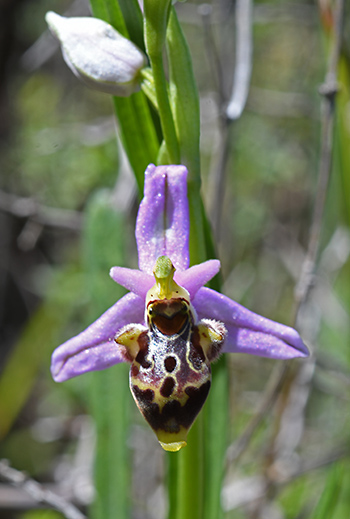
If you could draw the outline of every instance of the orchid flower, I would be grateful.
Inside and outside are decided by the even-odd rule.
[[[189,268],[189,213],[187,195],[187,169],[183,166],[159,166],[149,165],[145,174],[144,197],[140,205],[136,223],[136,238],[138,250],[139,270],[117,267],[111,268],[110,275],[114,281],[130,291],[84,331],[55,349],[52,359],[52,374],[55,381],[61,382],[89,371],[101,370],[122,362],[130,362],[130,387],[139,409],[155,432],[163,448],[175,452],[186,444],[187,433],[205,401],[209,391],[211,378],[210,363],[222,353],[244,353],[277,359],[288,359],[308,356],[308,351],[296,330],[255,314],[227,297],[204,286],[220,270],[220,262],[213,259]]]

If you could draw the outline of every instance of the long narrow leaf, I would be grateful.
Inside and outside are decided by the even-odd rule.
[[[37,379],[39,371],[44,367],[49,374],[50,358],[54,345],[58,343],[60,331],[67,320],[72,306],[66,299],[63,305],[58,301],[49,299],[38,308],[23,331],[6,364],[0,379],[0,438],[4,437],[8,432],[29,396]]]
[[[128,459],[127,440],[129,432],[129,413],[131,397],[128,387],[128,366],[119,365],[107,370],[90,374],[90,409],[96,426],[97,438],[95,465],[95,475],[96,497],[92,509],[94,519],[125,519],[129,518],[130,498],[130,464]],[[124,216],[111,207],[109,194],[103,191],[94,196],[88,207],[84,235],[84,260],[87,276],[87,284],[93,303],[92,320],[123,295],[123,290],[110,279],[108,274],[110,267],[116,264],[123,265],[125,245]]]
[[[119,0],[119,4],[123,15],[128,32],[132,41],[140,48],[145,51],[144,41],[143,36],[143,19],[141,10],[137,0]]]
[[[114,105],[120,130],[122,141],[126,151],[130,163],[135,175],[140,192],[142,192],[143,184],[143,175],[146,168],[149,163],[155,163],[158,154],[159,146],[159,142],[147,100],[141,91],[126,98],[114,97]],[[114,0],[91,0],[91,4],[94,15],[103,19],[112,25],[122,34],[126,37],[130,36],[124,19],[122,10],[119,3]],[[140,26],[136,31],[136,24],[132,29],[139,39]],[[131,5],[129,7],[128,13],[130,13]],[[136,7],[134,6],[134,10],[136,13]]]

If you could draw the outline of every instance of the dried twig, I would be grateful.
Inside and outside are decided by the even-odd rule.
[[[338,88],[337,83],[337,76],[341,45],[342,25],[344,6],[344,0],[336,0],[334,11],[334,37],[325,82],[319,90],[324,95],[323,106],[321,145],[321,153],[319,171],[314,210],[310,233],[310,237],[307,251],[295,292],[295,313],[294,322],[297,322],[298,317],[301,306],[305,303],[311,287],[318,254],[323,217],[332,164],[332,153],[334,126],[335,99]],[[295,368],[285,380],[283,396],[281,400],[280,411],[277,415],[274,431],[265,460],[265,480],[266,492],[257,502],[251,514],[251,519],[258,519],[263,516],[266,503],[274,498],[278,490],[274,476],[273,468],[283,456],[290,455],[299,442],[303,425],[303,415],[309,392],[313,371],[313,365],[310,370],[303,370],[307,372],[305,386],[297,393],[303,396],[297,401],[291,397],[296,392],[299,381],[299,376],[302,372],[300,366]],[[299,423],[300,430],[295,442],[290,446],[288,442],[288,429],[282,425],[287,420],[291,420],[291,415],[294,415],[293,421]]]
[[[247,100],[252,67],[252,8],[253,4],[252,0],[237,0],[236,5],[236,59],[233,83],[231,96],[226,109],[220,120],[220,132],[219,145],[215,159],[211,168],[211,179],[212,189],[211,210],[213,229],[218,241],[220,240],[221,218],[225,185],[225,175],[230,146],[232,122],[238,120],[242,114]]]
[[[236,5],[236,42],[236,60],[231,97],[226,110],[226,115],[229,120],[236,120],[241,116],[247,100],[249,88],[252,69],[252,54],[253,50],[252,29],[252,12],[253,4],[252,0],[237,0]]]
[[[258,408],[252,417],[239,438],[229,448],[227,452],[227,462],[231,463],[238,460],[247,447],[252,437],[278,396],[287,373],[288,373],[290,365],[287,363],[277,363],[274,368],[271,375],[259,404]]]
[[[313,216],[307,253],[304,262],[300,278],[295,290],[296,311],[295,309],[296,318],[302,304],[305,300],[311,287],[319,248],[320,236],[323,216],[332,163],[332,151],[334,127],[335,103],[336,94],[338,90],[337,76],[341,45],[344,7],[344,0],[337,0],[334,9],[334,38],[329,61],[327,74],[324,83],[319,90],[323,97],[322,135],[321,140],[321,153],[318,178]]]
[[[298,312],[308,293],[312,282],[312,276],[315,266],[319,245],[319,241],[328,183],[331,169],[335,98],[337,90],[337,84],[336,77],[340,52],[342,21],[344,6],[343,0],[337,0],[335,8],[335,36],[329,64],[325,82],[321,89],[324,96],[324,108],[322,122],[322,134],[321,157],[319,172],[319,180],[316,195],[314,213],[310,234],[310,241],[307,253],[297,286],[295,298],[296,306],[294,322],[296,322]],[[241,436],[229,450],[229,460],[237,459],[247,446],[251,438],[263,419],[266,413],[273,404],[278,396],[280,389],[290,373],[293,380],[296,374],[291,374],[289,362],[281,366],[276,366],[263,395],[259,407]],[[290,389],[293,384],[290,379]]]
[[[0,190],[0,210],[22,218],[27,218],[41,225],[57,228],[66,229],[71,231],[80,232],[82,225],[82,215],[76,211],[49,207],[38,203],[34,198],[20,197]]]
[[[0,460],[0,478],[10,483],[26,492],[36,503],[46,505],[60,512],[68,519],[86,519],[86,516],[77,508],[71,503],[60,496],[45,488],[36,481],[28,477],[23,473],[11,467],[10,466],[7,460]]]
[[[203,25],[203,31],[204,43],[207,54],[211,72],[216,83],[216,87],[219,94],[220,104],[225,103],[224,83],[223,76],[223,70],[221,62],[221,58],[217,50],[212,31],[212,22],[211,18],[212,12],[212,6],[208,4],[202,4],[198,7],[198,11],[202,19]]]
[[[350,449],[348,445],[340,445],[325,453],[323,456],[309,459],[301,463],[296,467],[291,468],[290,464],[285,464],[281,463],[271,468],[271,480],[278,489],[282,489],[288,484],[300,477],[311,472],[332,464],[350,456]],[[224,486],[222,495],[223,503],[223,507],[226,512],[251,503],[262,498],[268,489],[266,481],[259,475],[236,479],[229,482]]]
[[[59,48],[59,44],[57,40],[53,38],[49,30],[47,28],[42,34],[25,52],[21,58],[21,62],[24,69],[29,72],[33,72],[38,69],[51,59],[53,55]],[[87,0],[74,0],[67,10],[64,12],[64,16],[88,16],[91,12]]]

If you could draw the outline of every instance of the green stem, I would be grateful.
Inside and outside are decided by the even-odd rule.
[[[188,181],[188,194],[190,218],[190,243],[189,243],[191,263],[193,265],[200,263],[208,259],[208,255],[206,249],[206,243],[204,227],[204,219],[205,215],[200,194],[200,181]]]
[[[153,76],[159,112],[162,130],[168,153],[169,159],[172,164],[180,164],[180,153],[179,146],[169,100],[167,84],[164,71],[162,55],[158,53],[149,56],[153,72]]]
[[[171,4],[171,0],[144,0],[144,30],[145,44],[153,73],[153,77],[159,113],[163,135],[166,145],[168,158],[171,164],[180,164],[180,149],[169,98],[168,86],[165,75],[163,63],[163,52],[165,44],[167,26]]]
[[[181,163],[187,166],[188,170],[188,181],[196,183],[200,181],[200,119],[199,98],[198,91],[193,71],[192,62],[187,42],[177,18],[174,8],[171,8],[166,36],[167,57],[168,59],[170,83],[170,100],[181,153]],[[199,199],[199,188],[197,194]]]
[[[140,194],[143,192],[144,172],[149,163],[155,163],[158,154],[159,144],[155,126],[147,100],[142,92],[138,92],[128,97],[113,97],[114,106],[118,121],[122,142],[135,175]],[[129,38],[129,32],[123,16],[123,11],[128,11],[128,19],[130,23],[133,19],[132,31],[138,44],[142,38],[142,28],[138,20],[139,16],[137,7],[134,0],[130,0],[130,4],[126,5],[126,0],[120,4],[118,1],[100,0],[90,0],[91,5],[94,16],[102,19],[109,23],[119,31],[124,37]]]
[[[176,503],[176,519],[203,519],[203,508],[204,492],[203,485],[204,481],[203,472],[203,455],[204,451],[203,440],[204,432],[203,417],[200,413],[189,434],[187,446],[180,451],[177,455],[177,487],[178,493]]]
[[[204,472],[204,483],[206,490],[204,494],[204,507],[202,519],[222,519],[224,513],[221,507],[221,491],[224,474],[224,466],[225,454],[227,447],[229,418],[228,415],[228,408],[229,404],[228,399],[229,377],[227,361],[226,356],[222,356],[219,361],[212,366],[212,384],[209,396],[203,411],[205,432],[205,449],[204,457],[205,461]]]

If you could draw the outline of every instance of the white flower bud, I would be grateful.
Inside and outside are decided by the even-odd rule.
[[[97,90],[118,96],[126,97],[140,89],[140,70],[146,65],[146,57],[131,41],[125,38],[115,30],[112,26],[97,18],[81,17],[64,18],[53,12],[47,12],[46,20],[52,32],[60,42],[64,59],[75,75],[87,85]]]

